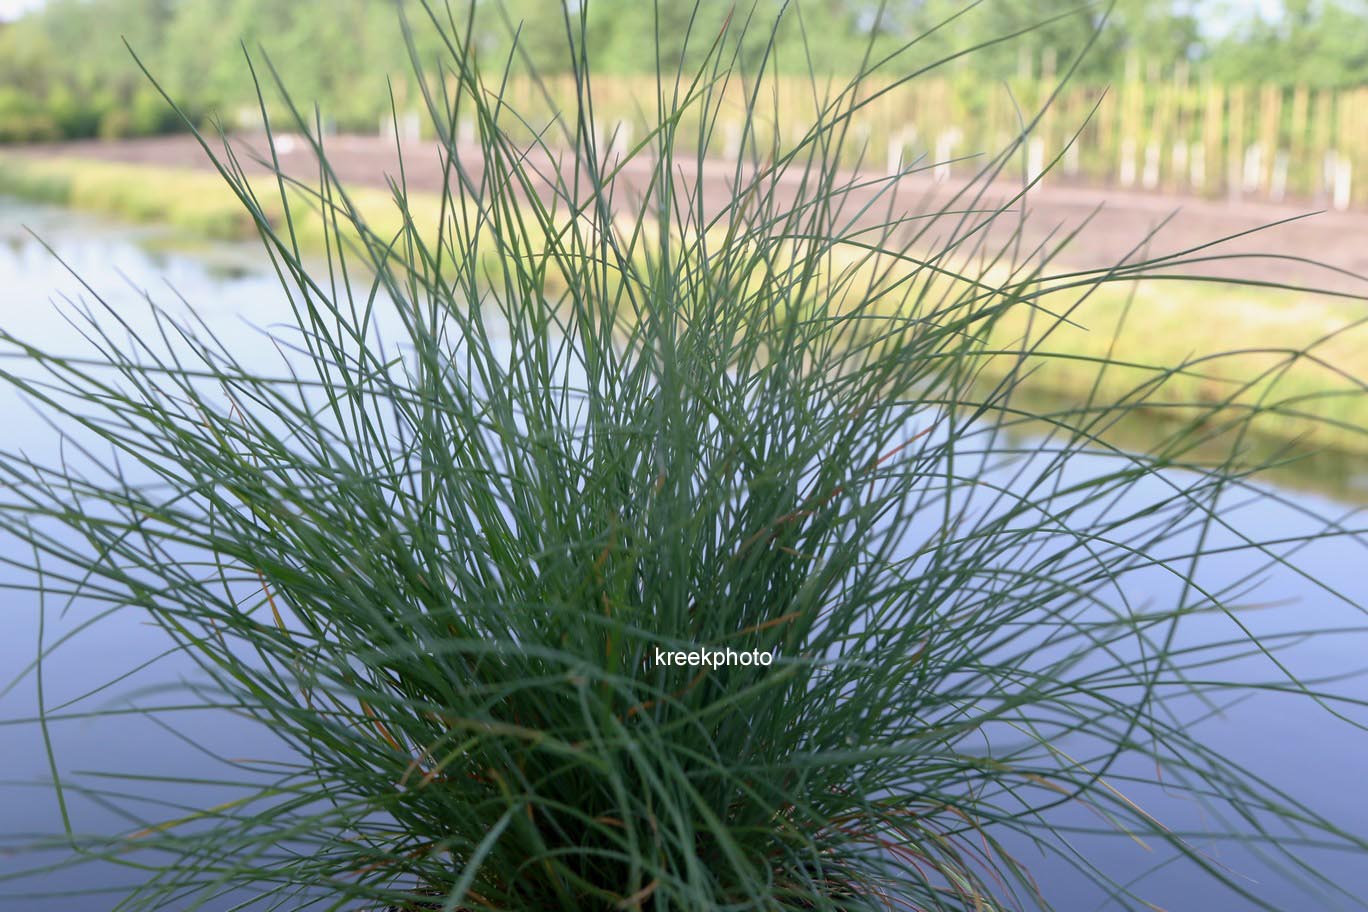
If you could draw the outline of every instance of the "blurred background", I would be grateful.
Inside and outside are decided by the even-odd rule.
[[[566,144],[579,109],[568,33],[592,59],[593,141],[598,155],[630,158],[657,121],[655,72],[684,74],[672,90],[684,93],[723,33],[722,56],[735,66],[708,131],[686,106],[677,145],[702,157],[708,193],[721,200],[736,160],[758,162],[799,145],[832,113],[821,109],[862,73],[838,153],[850,172],[900,176],[898,207],[911,212],[938,212],[967,187],[1022,216],[993,220],[987,247],[1052,258],[1051,268],[1103,269],[1154,256],[1182,257],[1181,281],[1142,282],[1093,294],[1079,320],[1093,331],[1055,334],[1060,353],[1170,366],[1207,352],[1306,350],[1277,376],[1297,404],[1261,419],[1257,427],[1275,446],[1295,441],[1307,454],[1285,472],[1294,481],[1357,503],[1368,497],[1368,419],[1362,378],[1368,375],[1368,335],[1361,324],[1368,259],[1368,0],[1116,0],[1115,4],[1010,0],[836,0],[652,3],[635,0],[483,0],[473,5],[364,0],[0,0],[0,195],[167,229],[176,244],[253,241],[253,223],[213,172],[189,128],[232,135],[244,169],[262,175],[267,125],[278,138],[274,153],[289,176],[313,182],[319,169],[303,130],[324,137],[331,166],[346,183],[385,195],[402,149],[409,190],[432,194],[445,179],[425,100],[453,84],[442,68],[450,57],[427,16],[472,16],[467,30],[487,79],[513,111],[501,125],[516,140]],[[1218,399],[1231,383],[1268,369],[1281,355],[1224,360],[1206,379],[1174,378],[1171,405]],[[1031,383],[1041,394],[1070,396],[1092,388],[1092,370],[1068,371],[1056,364]],[[624,174],[623,187],[647,186],[650,165],[639,155]],[[477,125],[459,115],[456,146],[475,154]],[[1137,380],[1112,370],[1113,394]],[[1129,301],[1139,304],[1140,320],[1123,319]],[[755,72],[768,74],[753,100]]]
[[[918,38],[887,78],[980,44],[990,44],[939,68],[868,111],[859,124],[881,159],[896,145],[922,145],[943,157],[996,147],[1016,130],[1018,110],[1033,113],[1069,68],[1077,68],[1039,136],[1039,163],[1060,152],[1108,87],[1109,103],[1102,104],[1058,169],[1061,177],[1132,187],[1262,199],[1307,198],[1341,209],[1368,202],[1368,3],[1360,0],[1125,0],[1082,7],[1073,0],[956,2],[941,0],[822,0],[795,5],[784,18],[770,61],[772,69],[805,77],[810,70],[847,77],[872,61]],[[372,131],[392,107],[384,76],[392,79],[401,113],[415,105],[408,57],[391,0],[0,0],[0,143],[146,136],[175,131],[180,123],[129,59],[124,38],[170,94],[197,120],[216,115],[245,127],[255,118],[255,98],[239,45],[264,49],[294,96],[320,102],[328,128],[344,132]],[[656,71],[656,32],[667,66],[704,50],[733,5],[719,2],[659,4],[619,0],[594,0],[587,17],[589,51],[600,74],[605,117],[632,117],[623,81]],[[507,56],[513,28],[521,29],[521,51],[542,75],[567,70],[566,29],[557,4],[539,0],[482,4],[475,39],[494,68]],[[754,39],[744,53],[758,61],[779,0],[760,0],[754,11],[740,3],[733,29],[749,16]],[[430,60],[440,52],[428,28],[415,29],[421,55]],[[696,19],[692,48],[683,47],[691,17]]]

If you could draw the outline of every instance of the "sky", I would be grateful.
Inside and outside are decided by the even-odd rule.
[[[0,0],[0,19],[10,19],[15,17],[28,9],[38,6],[42,0]]]

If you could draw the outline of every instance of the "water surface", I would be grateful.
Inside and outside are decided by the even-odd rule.
[[[0,290],[4,327],[46,347],[77,350],[81,341],[69,318],[75,308],[90,307],[102,321],[125,320],[133,331],[148,328],[146,294],[175,313],[193,314],[236,351],[268,355],[260,328],[292,322],[276,278],[252,247],[178,248],[156,229],[130,229],[75,215],[0,201]],[[43,603],[31,590],[5,590],[0,670],[0,720],[33,717],[37,708],[37,676],[29,671],[42,640],[48,646],[75,632],[43,662],[44,705],[90,709],[128,707],[133,697],[194,672],[183,656],[165,655],[166,637],[135,613],[99,614],[89,605]],[[1232,705],[1201,723],[1202,738],[1335,819],[1349,831],[1368,837],[1368,798],[1360,782],[1368,737],[1301,700],[1269,695]],[[73,720],[50,726],[54,763],[64,776],[88,769],[159,776],[200,776],[213,767],[213,755],[264,760],[286,756],[278,742],[263,727],[221,712],[186,711],[172,731],[135,712]],[[1270,607],[1248,620],[1260,632],[1363,625],[1362,618],[1329,593],[1332,589],[1368,603],[1368,541],[1340,535],[1302,547],[1293,556],[1303,575],[1275,566],[1263,572],[1257,599]],[[0,728],[0,852],[27,844],[38,835],[62,831],[41,727],[25,723]],[[1189,862],[1170,863],[1162,852],[1150,854],[1125,837],[1097,838],[1079,845],[1114,877],[1137,876],[1158,865],[1135,889],[1161,908],[1172,910],[1237,910],[1248,905],[1208,882]],[[1298,508],[1362,527],[1353,495],[1366,467],[1352,459],[1319,490],[1341,492],[1342,500],[1316,493],[1315,479],[1271,490],[1287,503],[1233,496],[1229,513],[1250,536],[1272,539],[1321,528]],[[0,884],[0,907],[73,912],[108,909],[114,902],[105,894],[78,892],[136,878],[136,872],[94,866]],[[1203,845],[1215,862],[1239,871],[1268,902],[1306,910],[1351,908],[1349,901],[1310,893],[1234,845]],[[23,449],[41,463],[60,456],[56,436],[42,413],[7,386],[0,387],[0,424],[7,449]],[[1281,657],[1297,673],[1353,672],[1368,664],[1368,636],[1345,633],[1310,639]],[[1064,910],[1106,909],[1110,901],[1056,860],[1043,860],[1021,844],[1019,859],[1031,867],[1045,894]],[[115,808],[71,790],[67,795],[73,828],[80,832],[117,832],[131,825]],[[1368,857],[1327,851],[1312,858],[1352,894],[1368,897]],[[202,806],[213,787],[161,784],[143,808],[150,819],[172,816],[175,803]],[[1156,792],[1148,808],[1176,828],[1209,825],[1199,808]],[[0,538],[0,581],[13,585],[34,562],[9,538]],[[1178,472],[1146,482],[1128,496],[1142,499],[1160,487],[1189,485],[1193,479]],[[1213,568],[1234,578],[1248,572],[1249,555],[1236,552]],[[1173,581],[1156,574],[1149,595],[1155,600],[1176,597]],[[0,872],[33,864],[34,855],[0,856]],[[1340,685],[1345,693],[1368,698],[1368,684],[1356,677]],[[1246,668],[1251,678],[1268,678],[1268,663],[1254,657]],[[77,891],[75,895],[38,901],[23,892]],[[1083,825],[1090,819],[1086,808],[1063,811]],[[1096,471],[1085,456],[1071,472]],[[127,677],[120,677],[159,656],[160,660]],[[223,788],[212,801],[233,797]],[[30,225],[43,243],[22,229]]]

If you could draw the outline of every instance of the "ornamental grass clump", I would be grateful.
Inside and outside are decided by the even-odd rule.
[[[318,175],[275,174],[268,218],[263,185],[226,145],[204,145],[256,225],[290,303],[292,323],[245,352],[155,307],[151,334],[112,314],[90,314],[88,357],[60,357],[3,334],[40,370],[4,374],[81,443],[68,462],[37,466],[12,450],[3,456],[5,530],[28,543],[45,599],[81,598],[147,616],[197,669],[168,697],[140,693],[139,711],[174,725],[187,703],[254,719],[283,743],[283,761],[216,756],[176,783],[216,796],[154,816],[139,805],[126,831],[91,837],[66,820],[74,860],[136,868],[118,909],[579,910],[993,910],[1046,908],[1056,896],[1030,873],[1042,851],[1101,883],[1116,908],[1146,908],[1144,888],[1089,864],[1099,829],[1141,842],[1168,857],[1226,883],[1240,907],[1262,905],[1258,888],[1207,855],[1199,841],[1222,833],[1292,867],[1300,844],[1366,846],[1195,737],[1186,720],[1261,688],[1302,695],[1309,711],[1339,711],[1336,695],[1300,681],[1240,625],[1245,583],[1285,564],[1284,547],[1245,536],[1219,509],[1231,496],[1258,496],[1241,442],[1260,414],[1295,409],[1259,378],[1186,408],[1146,453],[1113,449],[1104,432],[1172,378],[1212,370],[1212,363],[1149,366],[1128,396],[1046,412],[1018,406],[1015,391],[1096,288],[1184,264],[1185,254],[1081,273],[1051,267],[1057,249],[986,248],[987,225],[1016,217],[1025,189],[994,204],[985,186],[1012,168],[1033,121],[963,189],[928,212],[899,188],[924,160],[890,176],[839,169],[870,76],[916,79],[908,49],[874,60],[846,84],[814,85],[812,122],[775,125],[766,108],[771,31],[737,13],[719,30],[694,28],[642,111],[651,128],[627,138],[596,123],[581,4],[563,13],[578,107],[538,120],[500,94],[507,62],[480,58],[469,23],[423,4],[408,25],[446,39],[442,60],[413,59],[445,176],[439,201],[420,204],[396,171],[389,217],[367,214],[331,169],[318,118],[279,99],[318,156]],[[56,801],[79,793],[119,806],[157,781],[79,782],[53,756]],[[1160,792],[1213,808],[1208,834],[1172,828],[1147,805]],[[329,229],[323,258],[300,251],[291,224],[321,217]],[[1239,579],[1207,577],[1207,555],[1246,553]],[[1256,653],[1261,680],[1222,678],[1223,662]],[[727,123],[739,123],[732,160],[716,156]],[[1184,631],[1199,620],[1220,632],[1195,646]],[[1225,441],[1228,459],[1210,463],[1210,441]]]

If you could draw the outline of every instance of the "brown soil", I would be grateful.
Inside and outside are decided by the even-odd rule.
[[[996,218],[983,239],[983,250],[996,251],[1019,229],[1022,257],[1041,244],[1052,248],[1073,230],[1083,227],[1056,258],[1054,267],[1107,268],[1127,257],[1152,257],[1199,247],[1220,238],[1243,235],[1191,254],[1198,257],[1256,254],[1260,256],[1187,264],[1178,271],[1190,275],[1231,277],[1368,294],[1368,212],[1316,212],[1316,205],[1211,200],[1108,188],[1073,186],[1047,180],[1013,208],[1024,214]],[[85,141],[28,147],[21,152],[43,157],[68,156],[159,166],[209,168],[209,162],[192,137],[179,136],[116,142]],[[372,137],[341,136],[328,139],[328,160],[343,182],[382,187],[398,170],[393,143]],[[890,213],[888,196],[877,204],[879,220],[933,211],[949,202],[963,184],[935,182],[928,174],[913,174],[900,180]],[[411,190],[430,191],[439,188],[444,176],[433,145],[424,143],[404,147],[405,178]],[[706,163],[703,180],[704,197],[712,212],[732,196],[733,165],[722,161]],[[305,142],[287,138],[281,161],[284,172],[306,180],[318,172]],[[629,198],[645,189],[652,169],[644,159],[627,164],[615,192]],[[1015,190],[1002,180],[977,201],[961,198],[954,207],[1001,205]],[[956,232],[959,217],[944,216],[932,223],[924,238],[942,240]],[[873,191],[860,188],[849,192],[848,208],[852,212],[868,201]],[[259,136],[236,139],[243,151],[265,147]],[[462,159],[467,167],[479,166],[478,152],[473,150]],[[786,182],[793,192],[799,175]],[[912,221],[919,231],[928,222]]]

